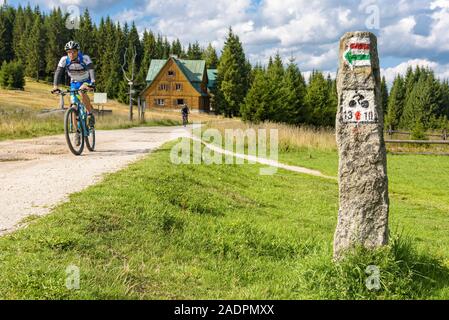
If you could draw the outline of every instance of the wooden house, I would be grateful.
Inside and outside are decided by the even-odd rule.
[[[187,104],[191,111],[210,112],[210,88],[215,83],[216,70],[207,70],[205,60],[187,60],[179,59],[175,56],[171,56],[169,59],[163,60],[152,59],[146,78],[147,86],[140,94],[141,101],[145,101],[146,108],[181,108],[183,104]],[[211,80],[208,79],[211,75]]]

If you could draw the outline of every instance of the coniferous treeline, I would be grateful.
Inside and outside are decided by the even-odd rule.
[[[184,48],[179,39],[169,42],[167,38],[146,29],[140,38],[134,23],[122,25],[113,21],[110,17],[102,18],[98,26],[93,23],[87,8],[80,18],[80,28],[75,30],[66,28],[67,16],[59,7],[47,14],[41,12],[38,6],[33,9],[29,6],[16,8],[6,5],[0,8],[0,85],[7,87],[23,87],[22,73],[37,80],[51,81],[59,59],[65,54],[63,49],[66,42],[74,40],[79,42],[83,51],[93,59],[96,70],[98,91],[107,92],[109,98],[117,98],[120,102],[128,103],[128,85],[122,72],[122,64],[128,71],[135,48],[136,53],[135,80],[137,92],[144,88],[147,72],[152,59],[165,59],[174,54],[185,59],[205,59],[208,68],[218,69],[216,85],[212,90],[212,107],[215,112],[229,117],[240,116],[245,120],[255,122],[269,121],[320,126],[334,126],[338,102],[335,79],[314,70],[306,81],[293,58],[285,66],[279,54],[270,59],[267,66],[256,65],[252,67],[246,56],[240,39],[230,28],[219,58],[211,43],[204,49],[196,42]],[[386,126],[395,129],[402,128],[417,131],[448,126],[449,108],[449,86],[447,80],[440,82],[430,69],[417,67],[414,71],[411,67],[405,76],[397,76],[389,93],[385,79],[382,77],[381,94]],[[125,50],[127,54],[124,62]]]
[[[217,86],[214,93],[213,107],[219,113],[230,117],[235,116],[241,116],[244,120],[254,122],[272,121],[293,124],[308,124],[316,126],[334,126],[337,107],[336,81],[318,71],[312,73],[307,84],[293,57],[285,67],[279,54],[270,59],[267,67],[256,65],[253,69],[245,56],[239,37],[230,28],[218,65],[218,71]]]
[[[123,75],[121,66],[125,64],[124,70],[128,71],[135,49],[136,53],[135,78],[137,92],[143,89],[151,59],[167,59],[171,53],[185,59],[205,59],[209,68],[216,68],[218,63],[218,57],[214,48],[210,45],[204,49],[197,42],[188,45],[187,49],[183,47],[179,39],[170,42],[160,34],[155,34],[150,30],[145,30],[141,38],[134,23],[122,25],[113,21],[110,17],[102,18],[98,26],[92,22],[89,11],[86,9],[80,18],[80,24],[78,29],[67,29],[66,24],[68,14],[63,13],[61,9],[57,8],[47,14],[42,12],[37,5],[33,10],[29,4],[25,7],[20,6],[16,8],[6,5],[0,6],[0,67],[4,62],[13,65],[4,68],[9,71],[13,66],[21,65],[26,76],[39,80],[52,81],[57,64],[60,58],[65,55],[64,46],[69,40],[74,40],[80,43],[82,52],[89,55],[95,64],[98,91],[107,92],[109,98],[116,98],[122,102],[129,103],[128,85]],[[128,53],[124,62],[125,49]]]
[[[447,80],[441,81],[436,78],[433,71],[428,68],[419,66],[414,69],[409,67],[405,76],[397,75],[393,83],[387,105],[387,114],[385,120],[386,128],[397,129],[407,129],[412,130],[416,134],[429,129],[447,128],[449,115],[449,85]]]

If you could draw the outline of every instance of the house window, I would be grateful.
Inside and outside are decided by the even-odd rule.
[[[159,90],[168,91],[169,89],[169,88],[168,84],[165,84],[163,83],[159,85]]]
[[[176,91],[182,91],[182,84],[178,83],[176,83],[175,86]]]
[[[165,104],[165,99],[156,99],[154,100],[155,104],[155,105],[162,106],[166,105]]]
[[[175,72],[173,70],[169,70],[168,72],[168,76],[171,77],[175,76]]]
[[[184,99],[178,99],[176,100],[177,104],[178,105],[183,105],[184,103]]]

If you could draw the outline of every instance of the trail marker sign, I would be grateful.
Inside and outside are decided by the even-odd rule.
[[[356,245],[361,245],[368,248],[374,248],[387,244],[388,240],[388,216],[389,208],[388,181],[386,167],[386,152],[383,134],[383,114],[380,91],[380,71],[377,48],[377,39],[374,34],[367,32],[351,32],[344,35],[340,41],[339,55],[340,59],[337,80],[337,88],[339,105],[336,118],[336,135],[339,158],[339,205],[338,220],[334,238],[334,259],[339,260],[345,251]]]
[[[371,44],[370,38],[364,37],[353,37],[347,41],[344,52],[343,57],[345,61],[351,68],[356,67],[365,67],[371,65],[371,56],[370,52]]]
[[[378,123],[378,117],[375,103],[374,90],[347,90],[342,93],[342,105],[341,103],[342,111],[341,115],[343,123]]]

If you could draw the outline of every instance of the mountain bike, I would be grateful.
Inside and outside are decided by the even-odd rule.
[[[86,108],[82,102],[81,104],[81,99],[80,92],[86,92],[89,90],[69,90],[63,91],[59,89],[52,91],[53,94],[64,95],[68,93],[73,94],[74,98],[74,101],[64,114],[64,128],[66,141],[71,152],[75,155],[81,155],[85,144],[89,151],[95,151],[95,119],[93,114],[90,115],[88,120]],[[79,135],[79,141],[77,141],[77,132]]]

